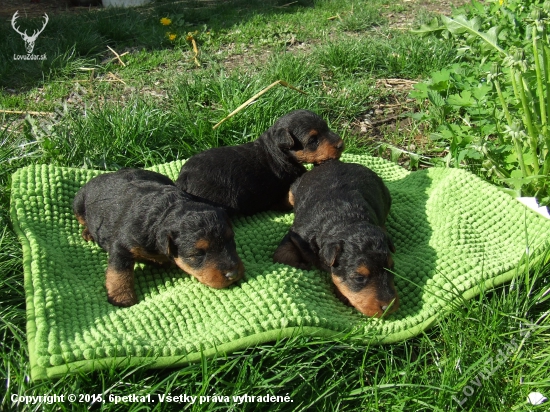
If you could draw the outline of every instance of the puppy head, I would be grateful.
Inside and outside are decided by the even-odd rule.
[[[318,164],[330,159],[339,159],[344,147],[344,143],[340,136],[329,129],[327,124],[319,115],[307,110],[296,110],[278,119],[272,127],[268,130],[267,135],[273,145],[274,143],[280,150],[287,151],[298,163],[309,163]]]
[[[224,288],[241,279],[244,274],[244,265],[237,254],[232,227],[227,214],[221,209],[202,204],[198,208],[177,213],[177,221],[162,230],[158,240],[163,252],[167,254],[180,269],[195,277],[203,284],[218,289]]]
[[[319,252],[321,261],[330,268],[333,282],[336,287],[338,297],[345,302],[350,304],[365,315],[378,317],[395,312],[399,306],[399,299],[394,284],[394,276],[390,271],[394,265],[388,245],[388,238],[382,230],[374,227],[379,230],[370,230],[366,233],[357,232],[347,235],[339,236],[340,240],[323,244]]]

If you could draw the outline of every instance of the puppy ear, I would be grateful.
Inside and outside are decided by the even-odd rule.
[[[291,149],[294,145],[294,140],[288,129],[284,128],[279,128],[272,130],[268,131],[268,138],[273,144],[281,149]]]
[[[390,236],[386,232],[386,239],[389,250],[393,253],[397,252],[396,251],[395,245],[393,243]]]
[[[386,268],[392,270],[393,270],[394,266],[394,262],[392,257],[391,254],[389,254],[387,255],[387,259]]]
[[[169,257],[177,256],[177,248],[174,242],[171,234],[167,231],[162,231],[157,237],[157,246],[160,252],[164,254]]]
[[[333,267],[338,264],[337,260],[340,255],[343,248],[343,241],[337,241],[335,242],[330,242],[323,245],[322,246],[319,251],[319,255],[326,265],[330,267]]]
[[[393,243],[385,225],[381,225],[383,232],[384,230],[384,234],[386,241],[386,243],[389,249],[392,253],[396,253],[396,249]]]

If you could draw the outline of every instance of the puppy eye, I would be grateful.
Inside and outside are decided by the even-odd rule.
[[[356,275],[351,277],[351,280],[355,285],[362,286],[366,285],[368,282],[368,277],[363,275]]]
[[[319,140],[317,136],[313,136],[309,139],[308,144],[309,146],[316,147],[319,145]]]
[[[188,257],[196,261],[200,261],[204,259],[206,255],[206,251],[201,249],[197,249]]]

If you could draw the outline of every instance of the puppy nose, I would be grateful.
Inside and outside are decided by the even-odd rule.
[[[239,275],[239,274],[238,270],[232,270],[234,271],[227,272],[225,275],[225,276],[228,280],[232,280],[236,279]]]
[[[399,303],[396,301],[394,301],[391,305],[389,304],[385,304],[380,306],[381,311],[387,315],[391,314],[397,311],[399,307]]]

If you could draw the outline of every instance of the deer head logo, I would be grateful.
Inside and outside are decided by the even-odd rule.
[[[16,11],[13,16],[11,22],[13,29],[19,34],[20,34],[25,43],[25,46],[28,54],[32,54],[35,44],[35,42],[38,36],[44,29],[49,21],[49,17],[45,12],[44,16],[44,22],[42,28],[39,30],[35,30],[31,36],[27,35],[26,29],[23,33],[20,31],[18,27],[16,27],[16,21],[18,17],[18,11]]]

